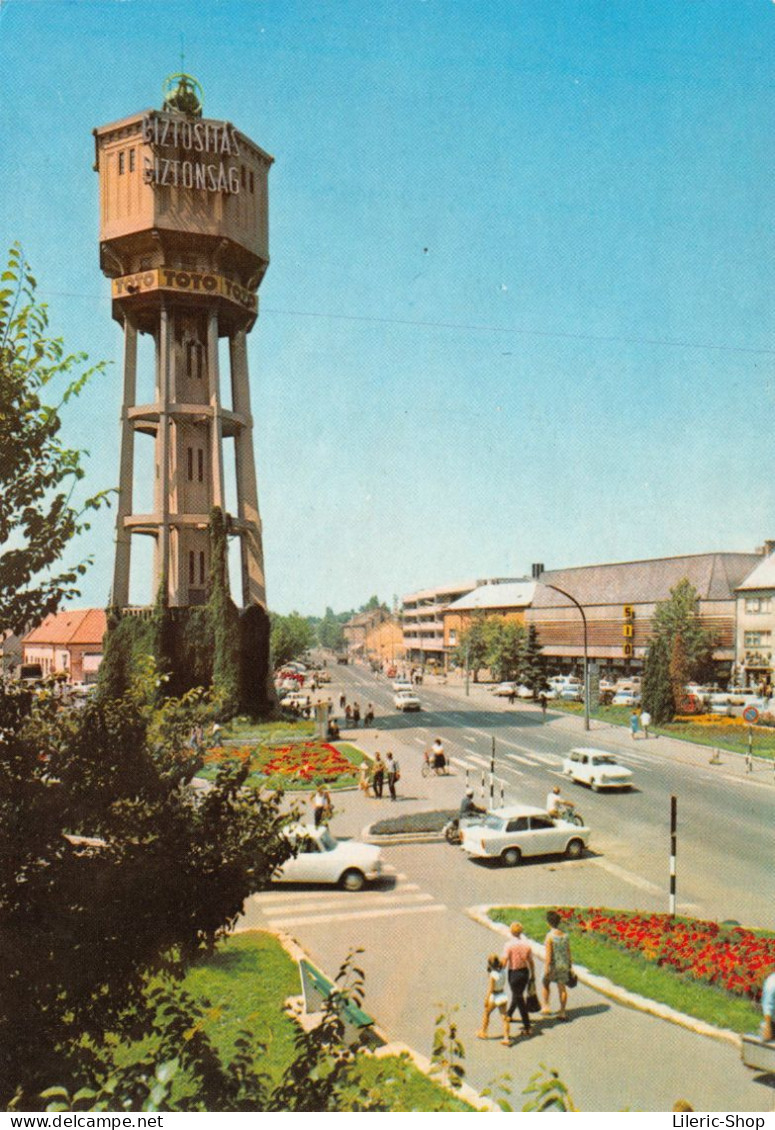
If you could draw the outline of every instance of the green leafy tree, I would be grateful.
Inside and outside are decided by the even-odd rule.
[[[317,638],[321,646],[332,651],[339,651],[344,645],[344,635],[342,623],[330,607],[327,607],[324,615],[317,628]]]
[[[667,640],[657,637],[650,643],[644,663],[642,685],[642,705],[651,715],[653,723],[660,725],[671,721],[675,713],[675,704],[670,676],[670,657]]]
[[[286,616],[274,613],[270,614],[271,628],[271,651],[275,666],[279,667],[298,658],[314,644],[314,633],[307,619],[295,611]]]
[[[485,621],[489,642],[486,662],[495,681],[521,681],[523,677],[527,633],[521,624],[498,617],[492,617]]]
[[[478,682],[479,670],[487,664],[490,646],[490,634],[486,616],[475,614],[468,625],[460,634],[458,646],[456,650],[456,658],[460,666],[467,668],[473,675],[474,682]]]
[[[642,694],[643,705],[652,716],[654,722],[660,724],[671,720],[680,705],[686,683],[691,680],[707,681],[713,677],[713,651],[715,644],[714,634],[702,626],[699,610],[699,595],[686,577],[671,590],[669,599],[657,605],[652,623],[652,636],[646,656]]]
[[[88,558],[64,567],[58,564],[73,538],[89,528],[88,515],[106,502],[107,492],[100,492],[79,503],[74,500],[83,475],[82,452],[64,446],[60,435],[62,409],[81,392],[92,374],[103,371],[104,362],[85,369],[86,353],[68,354],[61,340],[48,335],[48,308],[35,299],[36,282],[16,245],[9,252],[8,267],[0,276],[0,546],[0,628],[20,632],[57,609],[62,600],[79,596],[78,581],[89,563]]]
[[[246,762],[225,762],[211,791],[195,795],[189,785],[202,760],[193,735],[211,707],[201,691],[155,706],[157,671],[149,660],[123,700],[100,698],[77,710],[63,711],[56,695],[31,700],[27,693],[0,687],[0,1047],[0,1108],[12,1099],[17,1086],[26,1097],[51,1082],[83,1073],[109,1030],[122,1039],[133,1034],[150,975],[163,972],[179,976],[184,962],[208,948],[237,920],[246,897],[259,888],[288,854],[280,796],[265,796],[244,784],[249,768]]]

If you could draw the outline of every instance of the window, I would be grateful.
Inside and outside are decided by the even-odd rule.
[[[539,830],[553,828],[554,824],[550,819],[542,817],[532,816],[530,819],[531,830]]]
[[[186,370],[189,377],[195,379],[201,379],[203,375],[203,345],[198,341],[192,340],[188,340],[186,344]]]
[[[528,823],[527,817],[522,816],[509,821],[507,825],[506,831],[510,833],[522,831],[527,831]]]
[[[254,178],[254,174],[251,170],[249,173],[249,189],[251,193],[255,193]]]
[[[771,631],[746,631],[744,634],[744,647],[751,648],[763,646],[769,647],[771,643]]]
[[[449,643],[451,646],[455,646],[457,642],[457,634],[456,629],[449,629]]]
[[[203,482],[204,476],[204,454],[203,449],[199,448],[197,452],[197,475],[199,483]]]
[[[189,481],[193,481],[193,448],[188,446],[187,451],[187,477]]]
[[[759,613],[769,613],[771,610],[771,599],[767,597],[755,597],[753,598],[746,598],[745,603],[745,611],[748,613],[758,614]]]
[[[195,556],[193,551],[189,551],[189,585],[193,586],[195,583]]]
[[[118,171],[119,175],[123,175],[125,171],[125,162],[126,154],[124,150],[120,150],[118,154]]]
[[[131,173],[135,171],[135,148],[130,148],[128,152],[129,156],[129,172]]]
[[[199,556],[199,576],[200,584],[202,587],[205,583],[205,555],[204,551],[200,551]]]

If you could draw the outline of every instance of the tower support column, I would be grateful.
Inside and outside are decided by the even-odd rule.
[[[233,409],[244,421],[235,438],[235,451],[238,515],[244,525],[240,535],[240,546],[243,607],[249,607],[252,603],[267,608],[264,562],[253,445],[246,335],[245,330],[239,330],[230,339],[230,356]]]
[[[119,607],[126,607],[129,602],[129,588],[131,557],[131,533],[125,524],[125,520],[133,511],[134,428],[129,418],[129,410],[136,402],[137,350],[137,328],[126,314],[124,318],[123,367],[123,404],[121,414],[121,429],[119,486],[116,521],[116,548],[111,603]]]

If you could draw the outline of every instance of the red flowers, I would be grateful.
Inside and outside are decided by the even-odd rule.
[[[308,741],[279,746],[233,749],[218,748],[209,750],[206,756],[207,761],[220,761],[227,757],[250,758],[252,771],[266,777],[284,777],[294,781],[310,782],[317,780],[332,782],[343,776],[354,774],[355,768],[346,756],[329,743],[317,741]]]
[[[638,913],[614,912],[596,908],[566,909],[558,911],[569,928],[595,935],[625,950],[637,952],[647,960],[671,969],[687,978],[717,986],[737,996],[758,1000],[764,978],[775,965],[775,935],[751,931],[739,926],[728,927],[702,920],[672,918],[665,914],[642,915]]]

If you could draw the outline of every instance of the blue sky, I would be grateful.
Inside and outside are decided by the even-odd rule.
[[[184,65],[204,86],[206,116],[231,120],[277,159],[270,174],[270,268],[261,289],[262,313],[250,341],[255,436],[270,607],[320,613],[460,578],[522,575],[537,560],[550,567],[714,550],[750,550],[775,533],[771,427],[774,405],[772,141],[775,5],[769,0],[597,2],[593,0],[404,0],[359,2],[76,0],[4,0],[0,4],[0,150],[4,154],[0,230],[4,245],[20,240],[67,345],[114,363],[67,414],[67,438],[89,450],[88,484],[93,490],[117,483],[120,339],[99,267],[92,127],[160,103],[162,78]],[[104,604],[111,580],[113,514],[105,513],[79,548],[95,556],[79,604]],[[132,593],[141,600],[146,586],[139,552]]]

